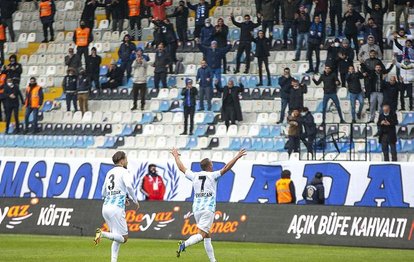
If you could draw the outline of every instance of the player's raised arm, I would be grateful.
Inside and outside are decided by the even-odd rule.
[[[246,155],[247,151],[245,149],[241,149],[236,156],[223,167],[220,171],[221,175],[224,175],[227,171],[231,170],[231,169],[240,158]]]
[[[179,170],[185,174],[187,170],[187,169],[184,165],[180,159],[180,154],[176,148],[173,148],[171,152],[171,154],[172,154],[179,169]]]

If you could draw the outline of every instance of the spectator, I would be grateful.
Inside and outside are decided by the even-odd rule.
[[[6,82],[8,77],[7,76],[5,69],[3,65],[0,75],[0,122],[4,121],[3,120],[3,110],[5,113],[5,105],[6,99],[5,92],[5,88],[7,84]]]
[[[276,123],[278,124],[283,123],[285,118],[285,113],[287,107],[289,112],[291,108],[289,104],[290,94],[292,82],[295,79],[291,76],[290,71],[290,69],[285,67],[283,75],[279,77],[278,82],[280,87],[281,101],[281,107],[280,120]]]
[[[129,0],[127,1],[128,7],[128,14],[130,29],[129,27],[129,32],[132,37],[133,40],[141,41],[142,32],[141,23],[142,16],[141,13],[141,0]]]
[[[81,60],[79,55],[74,53],[74,49],[73,48],[69,48],[68,51],[68,55],[65,56],[65,65],[69,68],[74,68],[77,75],[79,69],[81,66]]]
[[[226,47],[220,48],[217,47],[217,43],[216,41],[212,41],[210,49],[198,43],[198,47],[203,54],[206,61],[208,65],[214,76],[218,81],[217,85],[219,90],[221,90],[221,62],[225,56],[227,52],[231,51],[231,45],[227,45]]]
[[[317,81],[314,74],[313,79],[313,80],[316,85],[323,83],[324,94],[323,99],[323,120],[322,125],[326,124],[325,123],[327,106],[329,100],[331,99],[334,103],[337,109],[340,119],[340,123],[346,123],[343,117],[339,100],[337,94],[337,86],[341,84],[340,83],[338,79],[336,74],[334,74],[329,66],[325,66],[325,69],[322,75],[321,74],[319,78]]]
[[[293,109],[291,115],[287,116],[288,128],[288,138],[287,147],[289,156],[290,156],[292,152],[298,153],[299,152],[300,144],[300,134],[301,130],[300,119],[300,114],[298,109]]]
[[[297,32],[294,21],[295,19],[295,14],[297,13],[299,6],[300,0],[288,0],[284,2],[283,6],[285,17],[283,25],[283,44],[282,49],[287,49],[288,32],[291,31],[291,35],[293,40],[293,46],[296,47],[297,37]]]
[[[379,143],[381,143],[382,149],[384,156],[384,161],[389,161],[389,147],[391,149],[392,162],[397,161],[397,155],[396,144],[397,140],[396,127],[398,125],[398,121],[396,113],[391,111],[389,105],[385,104],[382,107],[382,112],[379,117],[377,124],[379,131],[378,130],[379,139]]]
[[[167,52],[169,55],[169,73],[173,75],[173,66],[177,61],[176,52],[178,47],[177,38],[173,25],[168,18],[163,21],[163,29]]]
[[[176,24],[176,29],[179,41],[183,44],[188,40],[187,34],[188,26],[188,21],[189,11],[188,7],[185,6],[185,1],[181,0],[179,3],[179,6],[175,8],[174,13],[170,16],[176,18],[175,22]]]
[[[25,133],[29,133],[29,117],[33,112],[33,120],[32,124],[33,128],[33,133],[37,133],[38,131],[37,125],[38,123],[38,111],[41,106],[42,106],[43,102],[43,96],[42,87],[40,87],[36,82],[36,78],[31,76],[29,84],[26,89],[25,96],[25,105],[26,109],[25,114]]]
[[[196,98],[198,94],[198,92],[196,88],[192,85],[192,80],[188,78],[186,80],[186,87],[182,90],[181,95],[183,96],[184,112],[184,129],[183,133],[180,134],[183,135],[187,135],[188,125],[188,118],[190,118],[190,130],[189,135],[193,135],[194,119],[196,103]]]
[[[400,84],[397,80],[396,76],[391,76],[389,82],[386,82],[384,86],[384,99],[383,104],[387,104],[389,105],[392,112],[397,112],[398,100],[398,96],[400,92],[401,94],[401,105],[403,108],[404,104],[404,91],[402,87],[400,87],[404,84]]]
[[[338,53],[338,60],[339,70],[341,81],[342,87],[346,87],[346,76],[348,72],[349,66],[353,65],[353,61],[349,60],[349,59],[346,52],[345,54],[341,49]]]
[[[352,39],[357,55],[359,51],[358,36],[358,28],[360,24],[364,22],[364,18],[355,10],[354,9],[352,4],[348,4],[348,9],[346,13],[344,15],[343,20],[345,23],[345,27],[344,32],[346,37],[350,42]]]
[[[299,6],[299,11],[295,16],[294,26],[297,30],[297,34],[296,48],[295,59],[292,61],[296,61],[300,60],[300,55],[301,49],[304,45],[306,51],[308,48],[308,41],[310,26],[311,24],[310,17],[304,5]]]
[[[400,69],[400,76],[402,84],[402,90],[406,92],[407,96],[409,99],[409,107],[410,111],[413,111],[413,97],[412,90],[413,92],[414,74],[414,63],[410,62],[409,58],[405,58],[402,63],[400,63],[396,62],[396,66]],[[403,98],[401,101],[401,107],[404,111],[405,109],[405,102]]]
[[[289,105],[290,109],[298,109],[299,113],[301,113],[300,112],[304,106],[304,94],[307,93],[307,86],[303,84],[299,84],[299,80],[293,79],[291,83],[290,95],[289,100]]]
[[[228,130],[230,124],[236,124],[236,121],[243,121],[241,106],[240,105],[239,94],[243,92],[244,87],[240,82],[240,86],[234,86],[233,80],[229,80],[227,85],[223,88],[222,107],[222,117]]]
[[[204,111],[204,96],[206,97],[207,103],[207,108],[209,112],[211,109],[211,104],[213,92],[212,87],[212,80],[214,75],[213,74],[211,70],[209,69],[207,64],[205,60],[202,60],[201,65],[197,72],[196,78],[196,82],[200,83],[199,84],[199,92],[200,105],[199,109],[200,111]]]
[[[109,25],[111,22],[112,8],[111,6],[112,0],[103,0],[103,2],[105,5],[105,14],[107,21],[108,19]]]
[[[0,63],[1,65],[5,64],[4,46],[4,42],[5,43],[7,39],[6,38],[6,27],[3,23],[1,19],[0,20]]]
[[[382,36],[380,39],[380,35],[379,28],[375,23],[373,18],[369,18],[365,24],[361,26],[360,31],[362,31],[364,34],[364,40],[365,44],[368,40],[368,36],[373,36],[375,40],[375,45],[376,43],[379,47],[380,46],[380,42],[382,42]],[[382,52],[381,48],[380,49]]]
[[[375,44],[375,39],[373,36],[369,36],[366,44],[362,45],[358,54],[358,59],[362,62],[369,58],[370,54],[370,53],[372,50],[376,52],[376,56],[380,59],[382,59],[382,53],[378,45]]]
[[[166,51],[163,43],[159,43],[155,55],[155,62],[153,63],[153,67],[155,67],[154,74],[154,87],[158,89],[160,81],[162,82],[163,88],[167,88],[167,69],[169,66],[170,61],[170,57],[168,53]]]
[[[110,5],[112,17],[112,31],[116,31],[118,28],[118,30],[120,34],[123,30],[123,24],[124,20],[126,17],[126,1],[124,0],[113,0]]]
[[[93,30],[94,26],[95,16],[95,12],[98,6],[99,7],[107,7],[107,4],[103,3],[99,3],[99,1],[95,0],[86,0],[83,11],[81,17],[81,21],[84,21],[85,27],[89,28],[91,32]]]
[[[262,69],[263,64],[264,64],[267,75],[267,86],[271,86],[271,78],[269,68],[269,63],[268,58],[270,55],[270,51],[272,43],[272,38],[266,38],[265,35],[264,31],[260,30],[258,32],[258,37],[253,39],[253,43],[254,41],[256,45],[256,49],[255,56],[256,56],[258,60],[259,78],[259,83],[255,86],[263,86],[263,72],[262,74],[263,68]]]
[[[233,24],[241,29],[240,38],[236,58],[236,65],[235,74],[239,73],[240,69],[240,62],[243,51],[245,54],[246,68],[244,72],[246,75],[249,71],[250,65],[250,61],[251,45],[253,37],[252,36],[252,31],[261,25],[261,21],[260,14],[258,14],[257,19],[257,23],[253,23],[250,19],[250,15],[244,15],[244,22],[240,23],[235,20],[233,13],[231,15],[231,20]]]
[[[323,182],[323,174],[319,172],[317,172],[314,177],[310,184],[307,185],[304,190],[302,195],[307,205],[308,204],[317,204],[324,205],[325,203],[325,193]]]
[[[24,102],[22,94],[18,86],[14,84],[13,80],[9,77],[7,80],[6,86],[4,87],[5,101],[4,108],[5,106],[6,121],[6,125],[5,134],[8,134],[8,132],[10,124],[12,114],[13,114],[15,121],[15,133],[19,133],[20,132],[19,125],[19,116],[18,116],[20,104],[19,102],[20,100],[23,105]]]
[[[337,36],[343,35],[342,34],[342,1],[340,0],[329,0],[330,7],[329,8],[329,14],[330,18],[331,30],[329,36],[333,37],[336,36],[336,26],[335,19],[337,19],[338,29]]]
[[[131,67],[133,60],[133,56],[135,52],[136,48],[136,46],[131,40],[130,35],[126,34],[128,35],[125,35],[122,43],[118,51],[118,55],[121,63],[120,68],[122,72],[123,76],[126,70],[127,79],[131,78]]]
[[[63,90],[65,94],[66,98],[66,103],[67,111],[71,111],[71,104],[72,102],[75,110],[76,111],[78,111],[77,104],[77,87],[78,81],[77,77],[73,68],[68,68],[67,70],[67,74],[64,78],[62,84]]]
[[[348,3],[352,5],[354,10],[359,13],[363,12],[362,11],[362,0],[349,0]]]
[[[164,199],[165,189],[165,185],[161,176],[157,174],[156,165],[151,163],[148,167],[148,172],[143,178],[141,182],[139,187],[141,192],[145,195],[145,200],[152,201],[156,200],[161,201]]]
[[[50,41],[54,41],[54,33],[53,26],[54,18],[56,11],[54,0],[42,0],[39,4],[39,14],[43,27],[44,41],[43,39],[42,43],[48,43],[48,29],[50,33]]]
[[[331,67],[333,72],[336,73],[337,73],[338,66],[337,68],[339,58],[338,54],[341,49],[340,43],[340,39],[338,38],[336,38],[332,44],[328,47],[327,52],[327,58],[325,64]]]
[[[213,38],[217,43],[217,47],[219,48],[223,48],[227,47],[227,38],[229,30],[228,26],[224,24],[224,22],[223,18],[219,18],[217,21],[217,25],[215,26],[215,30]],[[226,74],[227,72],[227,64],[226,55],[224,55],[222,60],[223,66],[223,73]]]
[[[15,33],[13,27],[13,19],[12,17],[14,13],[17,9],[17,1],[13,0],[1,0],[0,3],[0,15],[2,22],[3,25],[8,28],[11,42],[15,42]]]
[[[130,110],[135,110],[137,109],[137,105],[138,95],[140,98],[140,105],[141,110],[144,110],[145,106],[145,100],[147,89],[147,69],[148,65],[146,60],[144,56],[143,55],[143,50],[140,48],[138,48],[136,54],[136,58],[132,64],[133,72],[133,106]]]
[[[273,32],[273,27],[274,23],[278,20],[278,14],[276,19],[276,12],[279,12],[280,6],[280,1],[278,0],[263,0],[261,4],[261,8],[260,12],[262,16],[262,29],[265,35],[268,29],[269,33],[269,37],[272,36]]]
[[[320,61],[320,49],[323,48],[323,42],[325,38],[324,26],[323,25],[320,21],[320,17],[318,16],[314,16],[314,21],[311,25],[310,29],[310,33],[308,43],[307,58],[309,61],[309,69],[305,72],[308,73],[314,73],[312,72],[318,73],[319,69]],[[315,52],[316,58],[316,67],[313,66],[312,53]]]
[[[187,3],[187,7],[195,12],[195,21],[194,38],[198,38],[199,37],[201,32],[201,28],[204,26],[205,20],[205,19],[209,17],[209,12],[211,8],[215,5],[215,0],[213,1],[211,5],[207,2],[204,0],[200,0],[199,4],[193,5],[188,1],[185,3]]]
[[[80,21],[80,27],[77,28],[74,33],[73,40],[77,47],[77,54],[79,57],[80,62],[83,54],[86,63],[87,58],[89,54],[89,50],[88,48],[89,44],[93,41],[93,34],[91,33],[91,29],[87,27],[84,21]]]
[[[106,77],[107,77],[107,82],[102,84],[102,88],[105,89],[109,88],[111,89],[115,89],[119,87],[122,83],[123,75],[122,71],[115,61],[113,61],[109,67]]]
[[[17,56],[14,54],[12,54],[9,58],[9,62],[10,62],[6,67],[6,73],[9,79],[10,78],[11,78],[16,86],[20,86],[20,82],[22,71],[22,66],[21,64],[17,62]]]
[[[291,179],[291,172],[288,170],[283,170],[281,174],[281,178],[277,181],[275,185],[276,189],[275,191],[276,193],[276,203],[279,204],[295,204],[296,202],[296,197],[295,186],[292,180]]]
[[[89,95],[91,88],[91,83],[90,79],[83,68],[82,67],[79,71],[79,75],[77,89],[77,94],[80,110],[82,113],[82,115],[86,112],[88,111],[88,103]]]
[[[398,60],[400,60],[399,62],[405,59],[410,59],[408,60],[414,61],[414,49],[412,45],[412,40],[409,39],[405,40],[405,45],[403,46],[399,43],[398,38],[396,35],[394,39],[394,44],[399,50],[400,51],[396,54],[399,54]]]
[[[166,11],[166,7],[171,6],[172,4],[172,0],[158,0],[152,1],[144,0],[144,4],[149,7],[152,8],[152,20],[156,22],[156,23],[161,21],[161,22],[167,19]]]
[[[314,0],[315,5],[314,14],[314,18],[317,16],[321,17],[321,21],[324,27],[325,27],[327,18],[328,10],[328,0]]]
[[[356,123],[356,118],[361,119],[362,109],[363,109],[364,101],[362,89],[360,81],[360,79],[363,79],[363,75],[360,71],[356,71],[353,65],[349,65],[348,69],[348,73],[346,76],[346,81],[348,85],[348,90],[350,99],[351,109],[352,119],[352,123]],[[360,102],[359,103],[359,108],[357,114],[355,109],[356,105],[356,101]]]
[[[366,68],[365,64],[361,64],[361,65],[365,72],[364,76],[369,78],[368,85],[364,87],[369,90],[370,96],[370,111],[371,115],[370,119],[368,123],[373,123],[375,118],[376,109],[377,103],[380,111],[383,101],[383,91],[385,80],[384,82],[385,74],[389,73],[392,69],[393,65],[387,70],[383,69],[380,64],[375,65],[375,69],[373,71]]]
[[[400,28],[400,20],[402,14],[404,17],[404,29],[407,30],[409,29],[408,24],[408,20],[410,4],[410,0],[396,0],[394,1],[395,5],[394,7],[395,9],[396,14],[395,17],[395,28]],[[412,1],[411,4],[412,6]]]
[[[96,89],[100,89],[100,80],[99,82],[100,76],[100,67],[102,60],[101,56],[97,55],[97,51],[95,47],[94,46],[91,50],[91,54],[88,58],[86,65],[86,69],[87,75],[91,81],[92,84],[93,82]]]
[[[313,155],[314,150],[313,149],[314,143],[316,136],[317,130],[313,115],[312,114],[307,107],[303,107],[300,120],[302,126],[302,130],[303,130],[300,135],[302,141],[305,145],[307,149],[308,153],[310,153]]]
[[[212,19],[208,18],[205,20],[205,24],[204,27],[202,27],[200,35],[201,43],[202,45],[206,46],[210,46],[214,36],[215,30],[215,29],[211,24],[211,20]]]
[[[382,9],[381,7],[382,1],[378,2],[379,1],[372,1],[373,8],[369,8],[368,1],[364,1],[365,9],[366,12],[369,13],[371,18],[373,18],[375,23],[378,27],[378,32],[379,34],[377,39],[379,43],[380,48],[382,52],[384,51],[383,44],[383,32],[384,18],[384,14],[386,14],[388,10],[388,1],[385,1],[384,7]]]

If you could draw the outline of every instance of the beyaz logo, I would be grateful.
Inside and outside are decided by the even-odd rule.
[[[56,204],[52,204],[48,207],[42,207],[40,211],[39,218],[38,217],[37,225],[42,226],[61,226],[66,227],[70,226],[71,213],[72,213],[74,209],[72,208],[62,208],[56,207]]]
[[[210,230],[210,233],[217,234],[229,234],[237,232],[239,225],[247,220],[247,215],[241,215],[239,220],[235,220],[231,219],[230,215],[224,212],[220,211],[215,211],[214,221]],[[183,236],[196,234],[198,232],[198,228],[195,223],[191,224],[190,219],[194,214],[191,212],[187,212],[184,216],[184,224],[182,228],[181,233]]]
[[[158,212],[148,213],[141,213],[134,210],[126,210],[126,216],[125,216],[129,231],[134,232],[144,232],[150,230],[151,228],[154,230],[159,231],[168,226],[171,222],[175,221],[174,213],[179,211],[180,207],[177,206],[173,208],[173,211]],[[110,231],[106,223],[101,227],[105,231]]]
[[[27,205],[18,205],[8,206],[1,208],[0,209],[0,226],[3,222],[7,221],[6,228],[9,229],[13,229],[16,227],[15,226],[19,225],[25,220],[33,215],[33,213],[29,213],[30,206],[29,204]]]

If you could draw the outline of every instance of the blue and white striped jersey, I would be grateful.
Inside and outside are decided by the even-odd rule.
[[[193,212],[201,211],[206,210],[213,212],[215,212],[216,206],[216,202],[217,180],[221,175],[220,171],[209,172],[205,171],[197,172],[193,172],[187,168],[185,175],[188,179],[192,181],[193,185],[194,192],[193,207]]]
[[[133,189],[132,176],[128,171],[128,170],[122,167],[117,166],[112,169],[107,173],[104,184],[102,190],[102,196],[104,199],[104,205],[113,205],[117,206],[121,208],[125,208],[125,203],[127,195],[134,203],[137,203],[137,198]]]

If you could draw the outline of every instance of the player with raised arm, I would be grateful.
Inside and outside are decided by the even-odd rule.
[[[194,193],[193,208],[193,212],[196,223],[199,230],[197,234],[193,235],[185,241],[180,241],[177,253],[177,257],[180,257],[181,253],[189,246],[199,243],[204,239],[204,246],[210,262],[216,262],[213,247],[211,243],[211,237],[209,232],[213,223],[216,205],[216,200],[217,180],[234,166],[237,161],[242,157],[246,155],[246,150],[243,149],[239,151],[237,155],[220,170],[216,171],[213,171],[213,164],[211,160],[207,158],[203,159],[200,163],[202,171],[200,172],[194,172],[184,166],[180,159],[180,153],[174,148],[171,152],[180,171],[184,173],[187,178],[192,181]]]
[[[94,240],[96,245],[100,242],[102,237],[113,241],[111,251],[111,262],[115,262],[117,261],[120,245],[127,242],[128,234],[127,224],[125,218],[125,205],[129,205],[129,198],[136,204],[136,208],[138,211],[139,205],[137,198],[133,189],[132,176],[127,169],[128,162],[126,154],[122,151],[117,151],[112,158],[113,162],[116,166],[107,173],[102,190],[102,197],[104,197],[104,201],[102,209],[102,214],[111,232],[104,232],[99,228],[96,229],[96,235]]]

